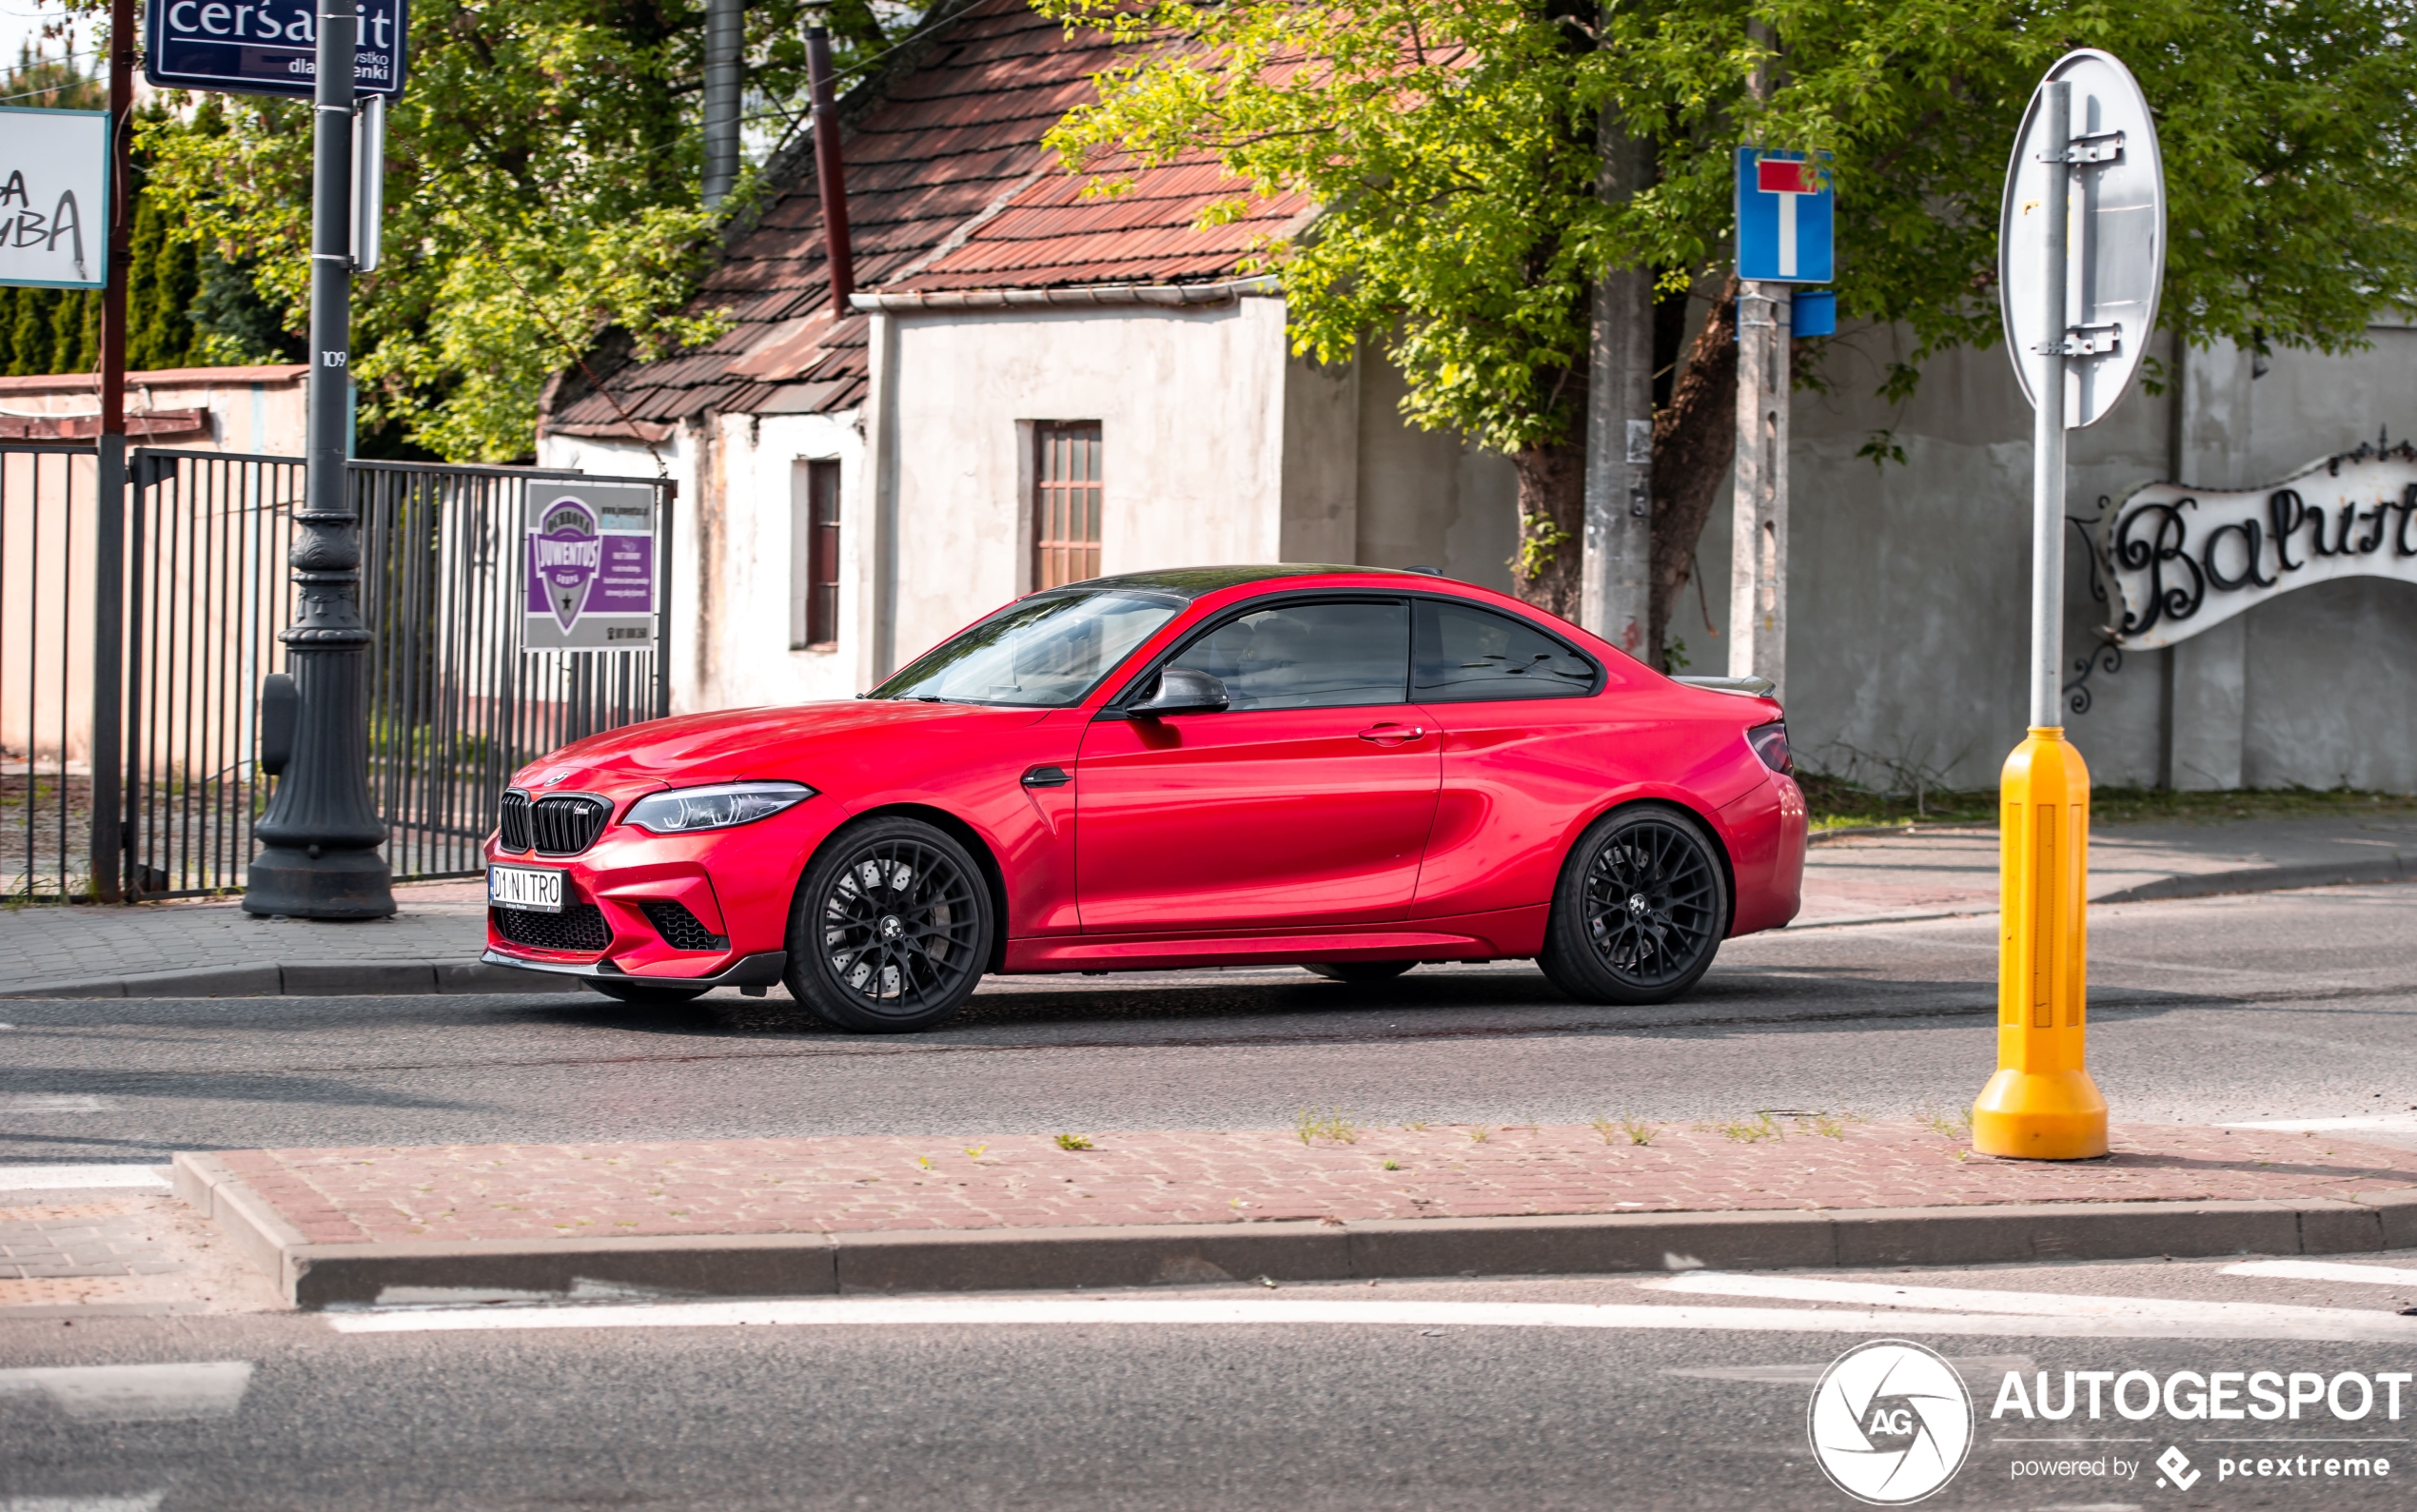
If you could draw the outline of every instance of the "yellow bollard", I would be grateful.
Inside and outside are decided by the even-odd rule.
[[[2059,728],[2034,726],[2006,762],[2001,775],[2001,942],[1999,974],[1998,1069],[1973,1106],[1973,1148],[1987,1155],[2053,1160],[2089,1159],[2108,1153],[2107,1105],[2086,1070],[2086,883],[2090,783],[2084,761]]]

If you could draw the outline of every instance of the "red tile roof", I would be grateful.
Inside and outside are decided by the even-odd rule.
[[[1209,282],[1232,276],[1264,238],[1292,229],[1308,206],[1292,196],[1255,203],[1244,218],[1202,231],[1192,226],[1203,206],[1244,191],[1207,162],[1145,170],[1124,195],[1087,199],[1040,139],[1070,108],[1095,97],[1091,80],[1116,53],[1098,33],[1069,35],[1018,0],[977,0],[918,48],[919,62],[873,85],[879,96],[861,108],[851,100],[844,147],[856,288],[868,292],[1060,288],[1114,284]],[[711,413],[805,413],[846,409],[861,402],[867,381],[865,316],[831,317],[817,188],[810,151],[794,151],[773,171],[783,180],[756,226],[730,244],[690,310],[730,309],[737,324],[712,344],[640,364],[609,339],[588,361],[610,392],[599,394],[576,367],[547,396],[545,429],[560,434],[664,436],[673,422]]]

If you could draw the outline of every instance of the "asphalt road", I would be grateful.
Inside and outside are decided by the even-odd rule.
[[[1566,1122],[1617,1112],[1661,1119],[1727,1117],[1774,1107],[1895,1115],[1966,1106],[1994,1065],[1994,922],[1982,918],[1785,932],[1732,941],[1688,999],[1651,1011],[1569,1005],[1526,964],[1424,968],[1379,990],[1353,989],[1288,970],[993,980],[953,1025],[918,1037],[851,1037],[815,1026],[777,991],[760,1000],[727,992],[677,1011],[635,1010],[594,995],[18,1001],[0,1008],[0,1162],[157,1159],[177,1149],[779,1135],[831,1132],[958,1133],[1287,1126],[1302,1107],[1337,1108],[1364,1122]],[[2091,944],[2093,1070],[2119,1120],[2211,1122],[2400,1113],[2417,1118],[2417,888],[2380,885],[2093,909]]]
[[[2417,1383],[2384,1380],[2417,1364],[2417,1254],[2351,1257],[2327,1274],[2240,1274],[2225,1262],[1258,1287],[927,1299],[811,1299],[682,1312],[626,1304],[297,1315],[171,1199],[99,1191],[40,1200],[90,1203],[167,1267],[107,1302],[0,1307],[0,1512],[183,1512],[194,1508],[1844,1508],[1807,1436],[1817,1379],[1841,1352],[1881,1338],[1915,1340],[1947,1356],[1974,1404],[1960,1467],[1924,1506],[2044,1509],[2407,1505],[2417,1459]],[[1281,972],[997,982],[947,1031],[899,1041],[849,1038],[806,1025],[778,999],[718,998],[669,1014],[573,998],[11,1002],[0,1038],[0,1165],[136,1160],[208,1146],[1279,1125],[1310,1104],[1374,1120],[1528,1121],[1620,1110],[1674,1119],[1780,1107],[1895,1113],[1965,1103],[1991,1068],[1994,943],[1987,919],[1787,933],[1736,943],[1690,1000],[1653,1011],[1569,1006],[1525,968],[1426,969],[1371,993]],[[2093,911],[2093,1065],[2120,1119],[2417,1115],[2417,889],[2374,887]],[[2066,1372],[2145,1373],[2168,1389],[2144,1419],[1997,1413],[2008,1373],[2061,1390]],[[2182,1419],[2198,1378],[2267,1370],[2371,1407],[2347,1419],[2312,1396],[2297,1418]],[[1891,1389],[1852,1406],[1932,1436],[1866,1439],[1881,1456],[1948,1435],[1939,1393]]]
[[[2333,1285],[2228,1275],[2222,1263],[2033,1267],[1860,1276],[1690,1276],[1713,1292],[1676,1294],[1630,1278],[1201,1290],[1006,1299],[1020,1321],[982,1320],[1001,1299],[948,1299],[890,1320],[831,1323],[839,1302],[799,1301],[771,1320],[635,1327],[626,1306],[420,1313],[0,1319],[0,1505],[13,1512],[545,1507],[1199,1509],[1842,1508],[1853,1505],[1818,1468],[1807,1427],[1818,1377],[1839,1353],[1877,1337],[1922,1342],[1952,1361],[1973,1406],[1934,1395],[1920,1421],[1962,1463],[1927,1505],[2107,1512],[2155,1507],[2407,1506],[2417,1395],[2403,1381],[2397,1420],[2380,1375],[2409,1370],[2417,1322],[2396,1314],[2417,1286],[2408,1253],[2359,1258],[2359,1268],[2399,1267],[2400,1285]],[[2176,1419],[2214,1372],[2265,1370],[2338,1387],[2347,1420],[2312,1394],[2293,1418],[2219,1422]],[[2061,1397],[2066,1371],[2152,1376],[2059,1423],[1999,1410],[2009,1372]],[[2104,1337],[2071,1297],[2140,1297],[2230,1304],[2211,1322],[2184,1309],[2157,1337]],[[1725,1298],[1718,1288],[1738,1281],[1783,1291],[1860,1283],[1930,1288],[1918,1310],[1850,1308],[1819,1297]],[[1693,1305],[1718,1326],[1539,1326],[1536,1304],[1624,1305],[1634,1320]],[[2024,1294],[2043,1319],[2007,1318],[2001,1300],[1938,1301],[1968,1286]],[[1852,1421],[1904,1411],[1913,1393],[1865,1393]],[[1221,1322],[1165,1320],[1131,1309],[1219,1304]],[[2161,1482],[2168,1449],[2191,1489]],[[2313,1339],[2348,1323],[2365,1342]],[[1508,1305],[1473,1322],[1466,1303]],[[2263,1479],[2230,1468],[2264,1458]]]

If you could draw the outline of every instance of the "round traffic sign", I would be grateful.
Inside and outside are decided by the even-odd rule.
[[[1999,287],[2005,335],[2027,399],[2035,405],[2039,353],[2053,342],[2064,352],[2065,421],[2069,429],[2091,425],[2110,412],[2132,382],[2153,331],[2167,249],[2165,188],[2154,121],[2136,80],[2117,58],[2097,49],[2079,49],[2057,61],[2035,90],[2016,140],[2001,205]],[[2065,329],[2052,332],[2043,307],[2048,249],[2041,231],[2052,165],[2043,159],[2043,140],[2051,126],[2042,104],[2049,85],[2061,82],[2070,86]]]

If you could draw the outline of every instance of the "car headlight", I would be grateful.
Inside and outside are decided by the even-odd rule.
[[[766,781],[706,786],[658,793],[640,799],[630,810],[624,821],[660,835],[738,827],[780,813],[815,795],[816,790],[796,782]]]

